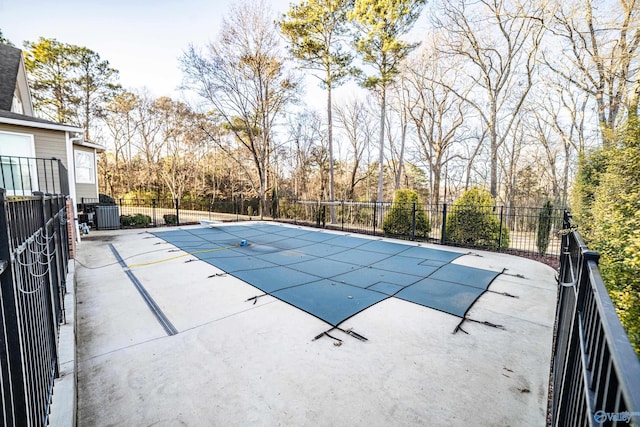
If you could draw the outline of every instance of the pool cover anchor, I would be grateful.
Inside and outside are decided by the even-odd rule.
[[[226,277],[227,275],[227,273],[223,273],[225,272],[221,273],[215,273],[211,275],[207,276],[207,278],[220,277]]]
[[[454,334],[461,330],[463,332],[468,335],[470,334],[460,326],[466,321],[469,321],[481,324],[487,326],[492,327],[497,329],[506,330],[506,329],[503,325],[497,324],[487,321],[482,321],[473,319],[466,317],[464,317],[455,328],[452,334]]]
[[[312,341],[316,341],[323,336],[327,336],[335,340],[342,342],[342,340],[331,335],[328,333],[334,330],[338,330],[359,340],[365,342],[369,340],[362,335],[359,334],[353,331],[352,328],[347,329],[343,329],[339,327],[335,326],[330,329],[319,334],[312,339]]]
[[[345,333],[354,337],[359,340],[365,342],[369,340],[365,337],[357,333],[350,328],[345,330],[344,330],[340,328],[336,328],[338,329]]]
[[[336,328],[333,328],[329,330],[321,333],[315,337],[314,337],[312,341],[314,341],[322,337],[322,336],[326,336],[341,344],[343,341],[340,339],[329,334],[329,332]]]
[[[254,306],[257,302],[258,298],[269,295],[268,293],[265,293],[261,295],[257,295],[249,298],[244,301],[247,302],[253,300],[253,304]]]
[[[517,295],[514,295],[507,292],[502,292],[491,290],[487,290],[485,291],[491,293],[508,297],[517,299],[521,298]]]
[[[503,272],[504,275],[518,278],[527,279],[525,276],[519,273],[516,274],[506,273]]]

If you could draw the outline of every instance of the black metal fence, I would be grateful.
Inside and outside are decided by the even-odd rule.
[[[64,300],[69,254],[67,227],[66,196],[45,196],[7,197],[7,191],[0,188],[0,290],[2,315],[0,319],[0,365],[1,419],[6,426],[23,425],[47,425],[54,380],[58,375],[57,341],[59,325],[64,322]]]
[[[640,425],[640,363],[631,346],[602,280],[598,267],[599,254],[589,250],[575,228],[571,216],[565,215],[560,268],[560,285],[556,319],[556,335],[552,364],[552,385],[551,413],[554,426],[581,425]]]
[[[55,158],[46,159],[42,158],[21,157],[9,156],[0,156],[0,188],[6,189],[7,196],[29,196],[36,192],[40,192],[50,194],[60,194],[69,195],[69,187],[67,170],[60,160]]]
[[[411,203],[352,202],[286,201],[280,200],[278,206],[276,220],[324,228],[375,235],[384,235],[397,238],[430,242],[439,244],[479,248],[500,251],[545,260],[553,264],[560,254],[561,240],[556,231],[562,229],[563,208],[550,209],[531,207],[482,206],[465,206],[442,204],[435,205]]]
[[[80,220],[98,228],[118,228],[122,226],[159,226],[195,223],[201,220],[224,221],[241,221],[255,219],[271,219],[278,221],[365,234],[382,235],[398,238],[500,251],[538,259],[556,266],[562,243],[556,231],[562,228],[563,208],[550,209],[530,207],[430,205],[413,203],[361,202],[339,201],[334,202],[275,200],[269,202],[273,217],[258,218],[259,201],[255,199],[242,199],[227,201],[200,202],[189,200],[161,200],[123,199],[113,200],[113,206],[118,206],[119,224],[116,218],[115,227],[100,225],[95,216],[100,214],[99,199],[82,199],[79,208]]]
[[[78,207],[80,223],[86,223],[99,229],[113,228],[115,227],[100,227],[98,217],[100,213],[100,207],[107,205],[117,206],[120,222],[116,228],[132,226],[155,227],[197,223],[201,220],[220,221],[241,221],[255,219],[258,211],[259,200],[249,199],[226,201],[212,201],[206,202],[189,200],[155,199],[150,200],[142,199],[116,199],[109,203],[101,202],[97,199],[82,198]]]

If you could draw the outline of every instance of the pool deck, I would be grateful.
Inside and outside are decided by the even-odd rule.
[[[326,336],[314,341],[313,337],[330,328],[324,321],[270,296],[259,298],[255,304],[245,301],[256,294],[256,289],[204,262],[189,262],[189,256],[166,260],[182,253],[166,253],[172,246],[142,230],[92,231],[79,245],[76,264],[77,418],[78,426],[112,426],[311,425],[315,426],[464,425],[545,425],[551,348],[556,298],[555,270],[543,264],[514,256],[473,250],[453,263],[499,271],[505,269],[469,311],[468,318],[503,326],[499,328],[465,320],[460,331],[453,333],[461,318],[395,298],[384,300],[341,324],[369,338],[365,343],[337,330],[331,333],[342,341],[342,345]],[[112,244],[128,264],[154,264],[131,267],[131,271],[179,333],[168,336],[108,246]],[[466,253],[470,250],[421,244],[433,248]]]

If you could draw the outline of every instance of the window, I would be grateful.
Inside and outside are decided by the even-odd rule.
[[[35,171],[35,159],[18,158],[14,157],[0,156],[0,165],[1,169],[0,178],[0,187],[4,188],[8,191],[9,195],[16,195],[29,194],[38,185],[32,178],[32,172]]]
[[[77,183],[82,183],[95,184],[95,166],[94,153],[80,150],[75,150],[75,175]]]
[[[38,189],[38,184],[35,159],[34,158],[34,149],[33,136],[29,134],[24,134],[5,132],[0,132],[0,187],[7,189],[8,195],[26,195]]]

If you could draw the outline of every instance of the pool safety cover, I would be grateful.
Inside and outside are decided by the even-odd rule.
[[[249,225],[237,225],[157,232],[153,234],[200,259],[250,284],[265,293],[255,296],[271,295],[319,318],[335,327],[357,313],[383,300],[393,297],[445,312],[463,318],[472,305],[500,273],[451,263],[463,254],[459,253],[374,239],[273,224],[260,223]]]

